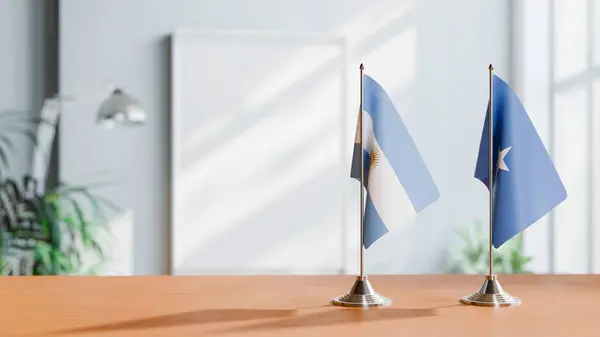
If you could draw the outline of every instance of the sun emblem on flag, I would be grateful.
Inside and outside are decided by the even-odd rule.
[[[370,166],[371,168],[375,168],[378,166],[380,159],[380,151],[376,145],[373,145],[373,146],[370,157]]]

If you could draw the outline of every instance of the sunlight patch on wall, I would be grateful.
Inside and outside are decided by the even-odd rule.
[[[587,57],[588,39],[586,31],[587,20],[586,9],[586,0],[554,0],[554,7],[555,19],[554,26],[554,30],[556,38],[554,46],[555,60],[555,81],[559,81],[579,73],[585,70]]]
[[[376,33],[394,22],[409,15],[414,8],[414,4],[412,0],[405,0],[403,1],[395,0],[387,3],[376,2],[366,3],[361,13],[357,16],[348,21],[348,23],[340,27],[337,31],[342,35],[347,37],[349,46],[353,47],[371,37]]]
[[[368,74],[381,84],[390,95],[401,115],[403,113],[400,107],[407,106],[406,102],[397,102],[394,98],[395,95],[408,87],[414,82],[415,78],[417,63],[418,32],[416,28],[411,27],[388,40],[377,48],[364,55],[365,73]]]
[[[555,235],[556,239],[555,254],[555,264],[556,272],[579,273],[587,273],[587,252],[587,199],[589,183],[587,178],[588,170],[588,162],[587,155],[589,145],[587,135],[587,87],[579,87],[568,92],[556,95],[555,100],[555,122],[554,159],[556,168],[567,191],[568,196],[566,200],[555,208]]]

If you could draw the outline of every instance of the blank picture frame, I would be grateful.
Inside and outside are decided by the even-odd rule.
[[[347,102],[346,45],[344,38],[332,36],[262,32],[202,31],[177,31],[171,38],[171,193],[170,198],[171,224],[171,274],[326,274],[341,273],[347,260],[346,210],[351,142],[348,117],[357,115]]]

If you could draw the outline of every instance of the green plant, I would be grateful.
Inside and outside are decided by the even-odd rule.
[[[448,272],[474,274],[484,274],[489,272],[489,235],[488,231],[483,231],[488,227],[483,225],[481,221],[475,221],[474,225],[462,227],[459,231],[459,235],[461,242],[457,249],[451,251]],[[512,274],[519,273],[530,273],[527,264],[531,261],[531,257],[523,255],[523,237],[521,233],[503,245],[498,249],[494,249],[494,273],[501,273]]]
[[[0,225],[0,267],[4,266],[2,259],[8,251],[10,244],[6,242],[5,238],[35,239],[33,250],[33,275],[79,274],[97,274],[106,258],[102,243],[100,239],[103,235],[110,236],[110,232],[107,227],[107,210],[119,211],[118,207],[108,200],[92,192],[92,188],[98,185],[76,186],[62,183],[58,186],[40,195],[25,193],[26,183],[21,186],[7,177],[7,172],[10,166],[10,155],[14,154],[13,135],[23,135],[37,147],[36,133],[30,129],[46,122],[38,118],[29,118],[25,112],[0,113],[0,196],[2,197]],[[32,231],[30,226],[20,226],[26,223],[37,223],[36,231]],[[86,265],[84,256],[97,263],[91,265]]]
[[[91,192],[91,187],[62,184],[57,188],[39,197],[40,211],[37,216],[37,220],[43,227],[50,240],[46,242],[40,242],[36,245],[34,259],[34,275],[75,274],[97,274],[106,258],[102,243],[99,239],[103,234],[111,235],[106,225],[108,220],[106,210],[119,211],[118,207],[108,200]],[[85,266],[83,256],[91,257],[98,262],[91,266]],[[91,215],[85,212],[86,209],[92,209]]]

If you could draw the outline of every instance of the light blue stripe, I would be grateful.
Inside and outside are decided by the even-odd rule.
[[[362,151],[364,158],[364,168],[365,188],[367,188],[367,199],[365,207],[365,212],[363,244],[364,244],[365,248],[369,248],[375,241],[388,232],[387,228],[383,222],[372,202],[368,189],[369,164],[370,156],[369,152],[364,150]],[[360,144],[355,144],[352,164],[351,177],[360,181],[360,158],[358,154],[360,150]]]
[[[389,231],[383,222],[379,214],[374,206],[370,196],[368,193],[365,210],[365,215],[363,235],[363,244],[365,247],[365,249],[370,247],[374,242],[384,235]]]
[[[373,122],[373,130],[376,140],[405,190],[416,212],[420,211],[438,199],[439,193],[433,180],[404,124],[385,90],[375,81],[370,77],[364,74],[364,110],[370,115]]]

